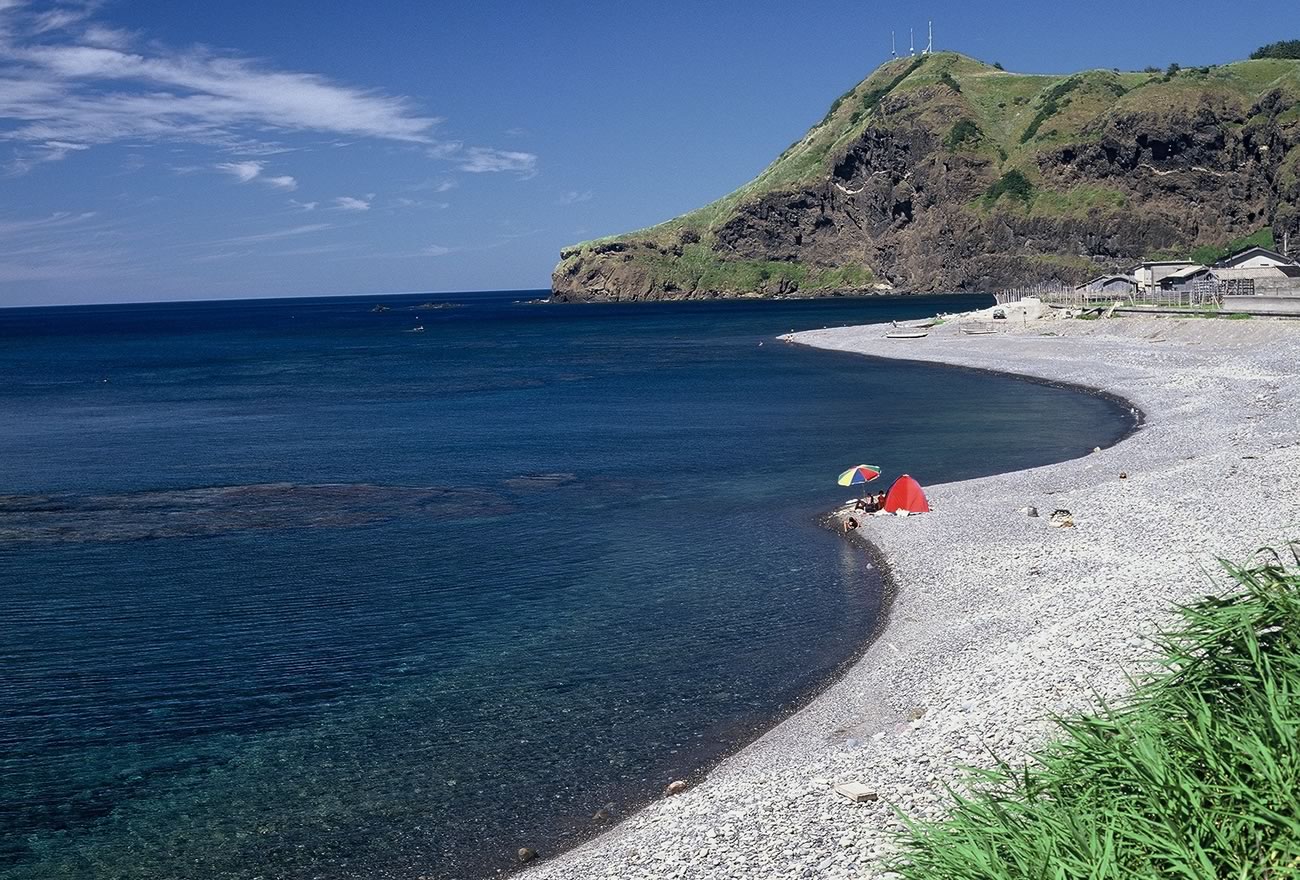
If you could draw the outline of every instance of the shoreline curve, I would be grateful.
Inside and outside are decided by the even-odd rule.
[[[1096,697],[1120,695],[1171,603],[1205,592],[1205,568],[1217,555],[1238,558],[1262,545],[1300,537],[1300,379],[1288,374],[1300,351],[1300,323],[1127,318],[1109,322],[1050,321],[1025,324],[992,338],[962,337],[953,325],[903,348],[874,325],[794,334],[791,342],[871,356],[915,360],[1013,376],[1109,397],[1134,412],[1134,427],[1107,449],[1049,465],[928,487],[936,512],[919,518],[868,518],[857,538],[877,551],[886,592],[880,623],[854,660],[804,705],[709,771],[701,783],[676,797],[653,801],[604,834],[524,871],[529,880],[578,876],[697,877],[875,876],[900,826],[890,804],[921,818],[940,816],[959,767],[985,765],[989,752],[1014,761],[1044,739],[1048,716],[1088,707]],[[1055,529],[1016,510],[1046,496],[1076,510],[1077,529]],[[1189,472],[1197,464],[1238,479],[1241,485],[1216,494],[1198,492]],[[833,793],[833,784],[862,781],[879,793],[876,802],[854,803]],[[1262,492],[1268,505],[1246,503]],[[961,516],[993,510],[995,517]]]

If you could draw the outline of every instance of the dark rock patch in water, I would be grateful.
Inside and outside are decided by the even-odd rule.
[[[0,542],[64,542],[117,541],[210,536],[240,531],[306,528],[346,528],[381,523],[398,517],[459,518],[503,515],[515,507],[497,494],[479,489],[341,484],[309,485],[286,483],[87,495],[64,493],[45,495],[0,495]]]

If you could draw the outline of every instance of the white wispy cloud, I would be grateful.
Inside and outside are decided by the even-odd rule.
[[[336,197],[333,201],[333,205],[335,209],[349,211],[369,211],[374,194],[370,194],[365,198],[358,198],[350,196],[344,196]]]
[[[214,166],[216,170],[234,176],[239,183],[247,183],[257,180],[274,188],[291,191],[296,189],[298,185],[296,179],[290,175],[270,176],[262,176],[265,166],[264,162],[253,160],[219,163]]]
[[[264,166],[262,162],[252,161],[243,161],[231,163],[220,163],[215,166],[217,170],[232,175],[241,183],[251,182],[260,175]]]
[[[91,24],[84,29],[81,34],[81,41],[87,45],[105,48],[127,49],[137,39],[136,35],[125,30],[97,24]]]
[[[11,138],[55,137],[100,143],[135,136],[163,136],[217,140],[234,126],[247,123],[282,130],[306,130],[419,142],[425,141],[438,120],[413,113],[408,100],[333,83],[315,74],[263,70],[246,59],[210,55],[201,49],[168,56],[151,56],[89,45],[42,45],[22,47],[9,45],[0,50],[0,56],[9,61],[6,88],[26,88],[26,100],[1,103],[5,113],[25,123],[9,134]],[[150,90],[132,93],[104,91],[106,87],[133,82]]]
[[[233,237],[216,242],[225,245],[254,243],[275,240],[308,234],[331,228],[333,224],[325,223],[303,225],[260,233]]]
[[[431,158],[437,160],[449,160],[454,159],[465,150],[464,145],[458,141],[442,141],[431,145],[426,150],[426,154]]]
[[[91,18],[97,10],[97,3],[64,3],[45,7],[0,0],[0,117],[8,122],[0,137],[30,151],[50,142],[90,146],[127,140],[188,141],[224,147],[242,144],[249,148],[277,132],[309,132],[437,145],[432,134],[440,119],[421,112],[409,98],[338,82],[314,73],[273,69],[260,61],[203,48],[168,49]]]
[[[31,144],[18,149],[4,166],[6,173],[12,176],[25,174],[35,166],[40,164],[59,161],[71,154],[89,149],[89,145],[56,140],[48,140]]]
[[[526,179],[537,175],[538,158],[534,153],[480,146],[434,136],[442,118],[423,112],[412,98],[340,82],[315,73],[277,69],[263,61],[205,47],[171,48],[96,18],[103,0],[66,0],[38,3],[21,0],[0,0],[0,141],[13,144],[7,170],[14,175],[96,146],[114,143],[188,143],[217,148],[244,157],[269,155],[289,149],[279,138],[310,133],[333,138],[334,146],[368,138],[416,144],[427,156],[463,173],[507,173]],[[281,175],[263,179],[269,185],[291,191],[298,181]]]
[[[315,210],[319,203],[316,201],[312,201],[302,202],[294,199],[290,199],[288,204],[292,207],[305,212],[309,212]]]
[[[427,256],[442,256],[451,253],[457,249],[437,244],[430,244],[422,250],[422,255]]]
[[[79,7],[60,7],[33,14],[31,24],[31,31],[37,34],[63,29],[86,20],[94,12],[87,3]],[[15,7],[20,4],[10,4]]]
[[[265,256],[274,256],[285,257],[321,255],[351,252],[361,249],[364,245],[354,242],[343,242],[338,243],[288,249],[270,252]]]
[[[449,177],[437,177],[421,181],[406,188],[411,192],[432,192],[438,194],[446,193],[456,188],[459,184],[455,178]]]
[[[420,209],[445,210],[451,206],[450,202],[438,200],[424,200],[414,199],[407,197],[396,197],[390,200],[391,205],[396,208]]]
[[[60,211],[37,217],[0,217],[0,283],[15,283],[84,280],[116,275],[129,269],[131,258],[119,245],[118,229],[111,222],[101,219],[95,211]]]
[[[501,150],[493,148],[474,147],[466,149],[457,158],[459,170],[471,173],[514,172],[524,177],[530,177],[536,174],[538,157],[532,153]]]
[[[592,191],[587,190],[585,191],[568,191],[561,194],[557,200],[557,204],[562,205],[569,205],[589,201],[594,197]]]
[[[76,212],[60,211],[42,217],[31,219],[0,219],[0,240],[8,241],[14,237],[35,230],[39,230],[81,223],[95,217],[97,212]]]

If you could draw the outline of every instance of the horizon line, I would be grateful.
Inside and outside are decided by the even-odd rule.
[[[209,298],[190,298],[120,301],[116,300],[6,305],[0,305],[0,311],[17,309],[66,308],[101,306],[164,305],[187,303],[210,303],[215,302],[230,303],[258,301],[306,299],[395,297],[420,295],[433,296],[449,294],[469,294],[473,295],[495,293],[530,292],[545,290],[549,293],[552,288],[548,287],[517,287],[465,290],[448,289],[436,290],[389,291],[374,293],[341,293],[283,294],[260,296],[245,296]]]

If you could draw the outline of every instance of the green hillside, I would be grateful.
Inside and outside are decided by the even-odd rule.
[[[1279,59],[1250,60],[1220,66],[1153,72],[1086,71],[1065,76],[1011,73],[951,51],[889,61],[834,101],[823,119],[745,186],[701,208],[647,229],[566,247],[556,271],[557,282],[598,258],[614,253],[661,289],[750,292],[783,277],[803,293],[862,287],[883,273],[868,261],[837,263],[833,254],[741,253],[719,241],[719,232],[764,201],[787,194],[816,193],[830,185],[847,197],[863,184],[839,166],[857,148],[892,138],[913,148],[909,161],[955,163],[979,176],[978,185],[965,187],[962,205],[942,205],[983,216],[992,212],[1056,220],[1134,209],[1134,187],[1101,173],[1095,180],[1064,180],[1055,173],[1059,156],[1076,154],[1088,145],[1112,140],[1136,119],[1173,145],[1160,126],[1182,129],[1203,117],[1251,143],[1252,127],[1282,154],[1271,157],[1283,186],[1300,175],[1300,139],[1276,138],[1274,133],[1300,124],[1300,61]],[[1169,246],[1217,246],[1225,241],[1170,241]],[[1152,174],[1165,173],[1158,147],[1151,154]],[[1266,95],[1272,102],[1267,112],[1258,106]]]

